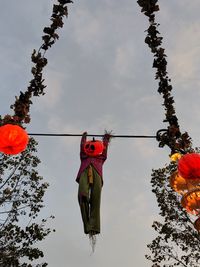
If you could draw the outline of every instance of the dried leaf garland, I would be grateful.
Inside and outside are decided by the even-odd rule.
[[[138,0],[137,2],[141,8],[142,6],[141,12],[148,16],[149,20],[149,27],[147,30],[147,35],[145,41],[153,54],[154,58],[153,62],[153,66],[156,70],[155,79],[159,81],[158,84],[158,93],[162,95],[164,100],[163,105],[165,108],[165,117],[164,122],[170,123],[166,130],[158,133],[157,138],[160,148],[166,145],[171,148],[171,153],[180,152],[184,153],[191,150],[191,139],[186,131],[182,134],[178,123],[178,119],[175,112],[173,95],[172,97],[171,93],[172,89],[171,80],[168,76],[167,67],[167,62],[166,58],[165,49],[161,47],[163,38],[158,30],[159,24],[155,22],[155,16],[154,12],[159,11],[159,5],[157,4],[158,0]]]
[[[25,123],[30,123],[30,115],[29,113],[32,102],[31,100],[32,96],[40,96],[45,94],[44,89],[47,87],[44,85],[43,70],[45,66],[46,66],[48,62],[45,56],[46,51],[60,38],[57,32],[58,29],[63,27],[64,21],[63,23],[63,18],[68,16],[67,4],[72,3],[72,0],[58,0],[58,4],[53,4],[53,11],[50,19],[52,22],[50,26],[43,29],[44,34],[42,37],[43,42],[41,46],[37,52],[34,48],[31,59],[34,64],[31,70],[32,76],[33,74],[33,79],[30,81],[26,91],[22,93],[20,90],[20,95],[15,97],[16,98],[15,102],[11,107],[14,111],[14,116],[8,115],[4,116],[4,118],[0,118],[0,125],[8,123],[20,124]]]

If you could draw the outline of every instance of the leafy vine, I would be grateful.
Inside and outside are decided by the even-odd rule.
[[[8,115],[4,116],[4,118],[0,118],[0,125],[8,123],[19,124],[26,123],[30,123],[30,115],[29,113],[32,102],[31,100],[32,96],[40,96],[45,94],[44,89],[47,87],[44,85],[43,70],[46,65],[47,65],[48,61],[45,55],[46,51],[53,46],[59,38],[57,31],[58,29],[63,27],[64,24],[63,19],[68,16],[68,11],[67,4],[72,3],[72,0],[58,0],[58,4],[53,4],[53,11],[50,19],[52,23],[49,27],[45,27],[43,30],[44,34],[42,37],[43,42],[37,52],[34,48],[31,58],[34,65],[31,70],[33,77],[34,78],[30,81],[26,91],[24,92],[20,91],[19,97],[14,97],[16,98],[15,102],[11,107],[14,111],[14,116]]]
[[[155,22],[155,12],[159,11],[158,0],[138,0],[137,2],[141,8],[142,6],[141,12],[145,14],[148,18],[149,22],[149,27],[147,30],[147,35],[145,39],[145,43],[149,46],[154,57],[153,66],[156,70],[155,79],[159,81],[158,84],[158,93],[161,94],[164,100],[163,105],[165,108],[165,117],[164,122],[166,122],[170,125],[166,129],[162,129],[158,131],[157,135],[157,139],[160,147],[164,147],[166,144],[171,150],[172,154],[176,152],[186,153],[189,150],[191,150],[191,139],[187,132],[181,133],[177,117],[175,112],[173,95],[172,97],[171,93],[172,89],[171,80],[168,76],[167,67],[167,62],[166,58],[165,49],[161,47],[163,38],[158,30],[159,24]]]
[[[160,211],[160,214],[163,218],[162,222],[154,221],[152,226],[159,235],[147,246],[150,250],[152,255],[146,255],[147,259],[152,261],[152,267],[193,266],[197,266],[200,262],[200,255],[199,251],[200,245],[200,238],[199,233],[194,227],[192,215],[189,215],[183,208],[180,202],[180,196],[171,189],[169,183],[169,177],[177,168],[177,163],[173,162],[164,168],[156,170],[153,170],[151,182],[152,186],[152,191],[156,197]],[[158,80],[158,93],[161,94],[164,100],[163,105],[165,108],[165,117],[164,122],[169,123],[167,129],[162,129],[157,132],[157,138],[160,147],[164,147],[166,145],[171,149],[171,153],[179,152],[183,154],[189,152],[199,151],[193,149],[191,139],[187,132],[181,133],[177,117],[175,112],[173,96],[171,94],[172,89],[171,80],[168,76],[165,49],[161,47],[163,38],[161,36],[158,30],[159,24],[155,22],[155,12],[159,11],[158,0],[138,0],[137,2],[142,9],[141,12],[145,14],[149,20],[149,26],[145,40],[145,42],[149,47],[154,57],[153,66],[156,70],[155,79]]]

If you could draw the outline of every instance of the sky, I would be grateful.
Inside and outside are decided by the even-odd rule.
[[[65,22],[64,28],[59,31],[60,40],[47,53],[48,63],[44,72],[45,82],[47,86],[45,96],[34,99],[31,108],[31,122],[27,127],[28,133],[82,133],[86,131],[90,134],[103,134],[105,129],[110,130],[119,135],[155,135],[158,130],[168,126],[163,123],[164,115],[161,96],[157,92],[157,81],[155,81],[155,71],[152,67],[153,58],[144,40],[148,26],[148,20],[141,12],[136,0],[110,0],[81,0],[69,5],[69,15]],[[149,250],[145,247],[156,236],[151,226],[154,220],[159,220],[157,202],[151,190],[151,170],[165,166],[169,161],[169,148],[159,148],[155,139],[113,139],[109,147],[108,158],[104,165],[104,184],[102,192],[101,213],[101,233],[98,237],[95,252],[91,256],[91,249],[88,239],[84,234],[77,198],[78,185],[75,180],[80,164],[79,151],[80,137],[37,137],[38,144],[38,155],[42,162],[39,168],[40,173],[50,185],[45,196],[45,206],[40,214],[42,218],[54,215],[55,219],[47,225],[57,230],[39,244],[45,255],[44,259],[49,263],[48,267],[94,267],[108,266],[112,267],[131,266],[147,267],[152,265],[143,257]],[[168,56],[168,72],[172,82],[176,111],[182,131],[187,131],[192,138],[194,146],[199,146],[200,138],[199,133],[200,115],[199,117],[200,82],[199,78],[200,62],[199,0],[159,0],[160,10],[156,15],[156,19],[160,24],[159,30],[164,38],[163,45]],[[31,54],[33,49],[39,48],[41,43],[42,29],[50,24],[53,0],[9,0],[1,2],[0,17],[0,74],[1,91],[0,106],[0,115],[11,114],[10,106],[20,91],[25,91],[31,78]]]

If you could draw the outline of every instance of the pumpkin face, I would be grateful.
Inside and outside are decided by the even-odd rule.
[[[17,125],[7,124],[0,127],[0,152],[2,152],[6,154],[14,155],[19,153],[26,149],[26,147],[28,143],[28,136],[25,130],[19,126]]]
[[[187,154],[181,157],[178,163],[178,171],[181,176],[186,179],[200,179],[200,154],[194,153],[189,153],[191,154]]]
[[[186,209],[188,213],[190,213],[194,215],[196,215],[200,214],[200,188],[195,188],[197,189],[194,189],[185,194],[182,198],[181,201],[182,206]]]
[[[103,143],[101,141],[97,140],[89,140],[88,142],[87,140],[84,146],[84,152],[89,156],[97,156],[102,154],[104,147]]]

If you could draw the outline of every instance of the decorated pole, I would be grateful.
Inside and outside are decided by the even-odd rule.
[[[156,70],[155,79],[158,80],[158,92],[163,98],[163,105],[165,109],[165,119],[162,121],[168,124],[167,128],[157,131],[157,139],[160,147],[168,146],[170,150],[171,163],[165,168],[153,171],[151,183],[153,188],[152,190],[156,195],[160,210],[160,215],[164,217],[164,222],[162,223],[155,221],[152,227],[160,234],[148,246],[155,257],[147,256],[153,262],[155,266],[163,261],[171,263],[169,265],[174,261],[175,265],[188,266],[190,261],[196,264],[191,266],[196,266],[197,260],[199,264],[199,255],[193,260],[192,253],[198,251],[200,238],[197,233],[193,231],[194,228],[200,233],[200,217],[194,222],[190,215],[200,216],[200,156],[192,147],[192,141],[187,132],[181,132],[174,106],[175,103],[172,94],[172,85],[167,70],[167,63],[165,50],[162,46],[162,38],[158,29],[159,25],[155,20],[155,12],[159,11],[158,0],[138,0],[137,2],[141,8],[141,12],[148,16],[149,25],[145,42],[149,47],[154,57],[153,66]],[[181,256],[173,252],[173,248],[168,243],[173,242],[181,252]],[[192,252],[188,255],[184,254],[189,250],[189,246]],[[177,193],[177,195],[170,191],[169,186]],[[184,228],[189,230],[184,232],[180,230]],[[166,181],[166,174],[170,175]],[[179,195],[182,195],[181,202]],[[194,227],[191,229],[192,223]]]

